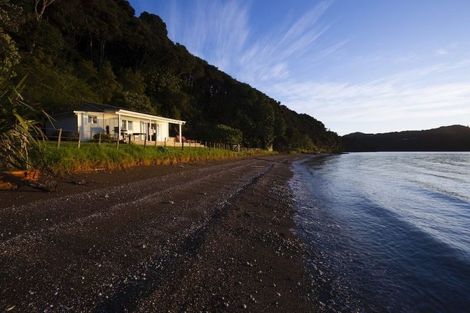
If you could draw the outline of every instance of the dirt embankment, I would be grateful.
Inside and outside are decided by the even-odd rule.
[[[263,159],[254,159],[194,165],[132,169],[124,172],[95,174],[72,178],[73,184],[62,182],[56,194],[40,193],[28,190],[0,193],[0,311],[21,312],[49,311],[54,312],[196,312],[202,311],[217,312],[307,312],[312,310],[312,303],[309,297],[310,284],[305,271],[302,246],[289,230],[293,226],[291,197],[286,183],[290,176],[290,157],[277,156]]]

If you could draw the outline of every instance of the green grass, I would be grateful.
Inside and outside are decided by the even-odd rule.
[[[144,146],[121,144],[117,150],[116,144],[112,144],[104,143],[100,145],[93,143],[82,143],[80,149],[77,147],[77,143],[67,142],[62,142],[59,149],[54,142],[47,142],[43,144],[44,158],[45,163],[54,173],[59,174],[88,171],[96,169],[105,169],[109,170],[146,165],[163,165],[213,160],[232,159],[264,154],[270,154],[270,152],[259,150],[252,150],[239,152],[221,149],[193,148],[185,147],[184,149],[172,147],[161,147],[147,146],[145,149]]]

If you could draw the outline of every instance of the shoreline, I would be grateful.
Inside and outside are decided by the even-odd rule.
[[[5,264],[0,273],[2,277],[0,309],[5,310],[12,307],[11,312],[28,310],[118,312],[154,312],[203,311],[310,312],[315,308],[310,296],[312,286],[306,267],[306,252],[300,238],[290,231],[294,227],[292,194],[287,183],[292,176],[290,164],[300,156],[273,156],[268,157],[187,165],[130,169],[122,172],[90,174],[73,176],[74,183],[61,182],[58,193],[45,194],[26,191],[0,193],[0,226],[3,230],[0,239],[0,261]],[[38,285],[50,287],[38,289]]]

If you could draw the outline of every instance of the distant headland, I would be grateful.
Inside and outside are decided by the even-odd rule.
[[[445,126],[433,129],[417,131],[407,131],[372,134],[367,134],[358,132],[345,135],[342,138],[345,151],[351,152],[384,151],[470,151],[470,127],[459,125],[454,125],[450,126]]]

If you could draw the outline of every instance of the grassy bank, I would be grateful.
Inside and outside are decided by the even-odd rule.
[[[98,169],[105,169],[109,170],[126,168],[144,165],[163,165],[212,160],[232,159],[264,154],[269,154],[269,152],[260,150],[252,150],[239,152],[221,149],[193,148],[185,147],[184,149],[171,147],[146,147],[135,145],[120,145],[118,150],[115,144],[109,144],[83,143],[79,150],[76,143],[70,143],[64,142],[59,149],[53,143],[45,143],[43,146],[45,164],[51,168],[54,173],[59,174],[87,171]]]

